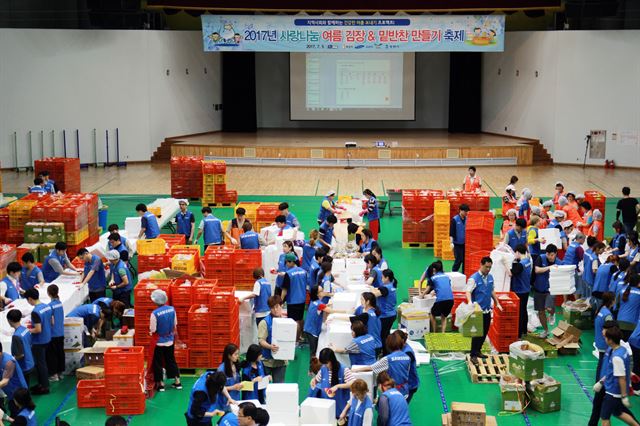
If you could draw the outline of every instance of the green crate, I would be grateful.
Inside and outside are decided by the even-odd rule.
[[[578,311],[569,311],[563,309],[563,317],[565,321],[579,329],[584,330],[589,330],[593,329],[594,323],[593,325],[592,313],[591,309],[586,309],[588,310],[582,312]]]
[[[544,373],[544,359],[539,359],[535,360],[529,359],[524,359],[517,357],[510,356],[509,361],[509,372],[514,376],[522,380],[527,381],[538,379],[543,377]]]
[[[42,229],[42,242],[47,243],[52,243],[54,244],[58,242],[66,242],[66,237],[65,228],[63,223],[46,223]]]
[[[39,262],[44,262],[45,258],[49,255],[50,251],[54,249],[55,247],[55,243],[42,243],[44,244],[40,244],[38,248]]]
[[[42,230],[44,223],[29,222],[24,225],[24,243],[40,243],[43,241]]]
[[[531,402],[531,408],[541,413],[546,413],[561,410],[561,384],[558,382],[552,385],[531,383],[529,385],[529,391]]]
[[[484,329],[483,316],[483,312],[473,312],[462,325],[461,330],[462,335],[466,337],[482,337]]]

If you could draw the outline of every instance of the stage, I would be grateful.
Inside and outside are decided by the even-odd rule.
[[[314,165],[330,167],[343,167],[348,162],[355,166],[376,167],[407,167],[479,165],[532,165],[534,160],[534,148],[539,141],[484,133],[476,134],[451,134],[443,130],[322,130],[262,129],[255,133],[216,132],[171,138],[171,156],[190,155],[202,155],[226,160],[230,164],[238,165],[301,166]],[[345,148],[345,142],[356,142],[357,148]],[[375,143],[385,143],[382,148]]]

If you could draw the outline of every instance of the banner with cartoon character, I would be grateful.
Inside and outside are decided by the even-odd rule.
[[[300,15],[292,16],[270,15],[202,15],[204,51],[269,51],[273,52],[350,51],[360,50],[370,52],[468,51],[499,52],[504,50],[505,20],[504,15],[464,15],[459,16],[443,15],[438,16],[364,17],[355,15],[331,16],[312,16]]]

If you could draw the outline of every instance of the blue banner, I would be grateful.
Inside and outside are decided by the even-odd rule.
[[[499,52],[504,50],[505,20],[504,15],[418,16],[386,17],[336,16],[232,15],[202,15],[204,51],[309,52],[346,51],[385,52],[458,51]]]

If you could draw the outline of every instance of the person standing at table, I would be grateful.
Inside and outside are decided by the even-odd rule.
[[[286,270],[282,284],[282,292],[281,297],[287,302],[287,317],[296,321],[297,325],[296,341],[300,344],[304,322],[303,321],[305,304],[307,295],[306,289],[307,279],[307,273],[301,268],[296,265],[297,257],[294,253],[288,253],[285,257]]]
[[[209,245],[224,245],[222,226],[220,219],[213,215],[211,207],[206,206],[201,209],[204,218],[200,221],[196,242],[203,234],[204,248],[205,252]]]
[[[510,287],[512,292],[516,293],[519,299],[519,320],[518,335],[521,337],[527,334],[528,320],[528,315],[527,306],[531,288],[532,262],[525,245],[520,244],[515,247],[514,251],[515,257],[510,271],[511,275]]]
[[[11,353],[17,361],[22,371],[25,378],[25,381],[28,386],[29,380],[29,376],[35,367],[35,364],[31,348],[32,344],[31,334],[30,334],[28,329],[21,324],[22,314],[20,310],[16,309],[12,309],[8,312],[6,317],[10,327],[14,329],[11,344]]]
[[[66,252],[67,248],[67,244],[64,242],[57,242],[54,248],[45,259],[43,263],[42,271],[45,282],[50,283],[52,282],[61,275],[76,275],[81,272],[81,271],[74,266],[69,259]]]
[[[111,250],[116,249],[119,251],[123,250],[118,248],[119,246],[114,242],[119,240],[122,245],[123,245],[125,250],[131,252],[133,251],[130,246],[127,238],[119,233],[119,228],[117,224],[111,224],[108,228],[109,235],[108,237],[107,250]],[[118,240],[110,238],[116,236],[119,238]]]
[[[81,285],[88,283],[89,289],[89,298],[91,302],[99,298],[106,296],[106,275],[104,266],[100,257],[91,254],[86,248],[78,249],[77,255],[84,263],[84,268]]]
[[[246,218],[246,209],[240,207],[235,210],[236,217],[229,221],[226,231],[224,233],[226,237],[230,240],[231,244],[235,246],[239,244],[239,238],[243,229],[244,223],[250,223],[249,219]]]
[[[525,219],[517,218],[515,223],[515,227],[507,231],[504,238],[503,242],[508,245],[514,250],[519,245],[524,245],[526,248],[527,242],[526,229],[527,223]]]
[[[61,379],[66,367],[65,363],[64,340],[64,309],[59,297],[59,289],[57,285],[53,284],[47,286],[47,293],[51,301],[49,305],[52,311],[53,323],[51,334],[51,340],[47,348],[46,354],[49,374],[51,374],[50,380],[55,381]]]
[[[367,201],[366,209],[361,212],[359,216],[366,216],[369,224],[369,230],[371,231],[374,240],[378,240],[378,235],[381,231],[380,224],[380,216],[377,198],[373,192],[369,189],[365,189],[363,192],[363,195]]]
[[[196,380],[192,388],[190,396],[187,410],[184,414],[188,426],[212,426],[212,417],[220,415],[224,415],[224,406],[218,406],[218,396],[222,394],[226,396],[227,400],[231,399],[225,387],[226,376],[221,372],[207,371]]]
[[[496,306],[500,311],[502,309],[494,289],[494,281],[493,277],[490,273],[493,261],[489,256],[482,258],[479,270],[470,277],[467,284],[467,303],[472,304],[477,303],[483,313],[483,335],[479,337],[473,337],[471,340],[471,348],[470,353],[471,361],[474,365],[478,365],[478,358],[488,358],[481,351],[490,327],[491,321],[491,301],[493,300]]]
[[[131,306],[131,292],[133,288],[133,279],[130,270],[121,258],[121,254],[114,250],[106,252],[106,257],[110,264],[110,274],[108,279],[109,287],[113,293],[113,299],[120,301],[125,304],[126,309]]]
[[[269,314],[268,300],[271,296],[271,284],[264,276],[264,271],[262,267],[258,267],[254,269],[252,274],[255,281],[252,292],[248,295],[238,299],[240,305],[247,300],[254,299],[253,307],[256,323],[256,325],[259,325],[260,321]]]
[[[31,315],[32,328],[30,330],[32,337],[32,351],[34,358],[38,383],[32,390],[33,395],[40,395],[49,394],[49,379],[46,358],[46,349],[51,340],[51,334],[53,323],[52,311],[50,306],[39,301],[39,291],[34,288],[26,291],[24,295],[28,302],[33,308]]]
[[[155,344],[153,352],[153,368],[154,380],[159,392],[165,392],[163,366],[166,371],[166,377],[174,379],[174,383],[171,385],[173,389],[182,390],[179,369],[175,359],[174,348],[174,340],[177,324],[177,320],[175,309],[171,306],[167,305],[168,298],[165,291],[158,289],[152,292],[151,296],[151,300],[158,307],[150,314],[150,322],[149,331]]]
[[[226,378],[225,386],[228,393],[233,400],[241,400],[242,380],[239,359],[240,352],[238,347],[234,343],[229,343],[224,348],[222,356],[222,363],[218,366],[217,371],[224,373]],[[218,404],[221,406],[225,406],[226,401],[223,395],[218,395]]]
[[[121,253],[125,252],[129,253],[129,247],[124,243],[123,238],[120,234],[116,233],[112,233],[107,238],[108,242],[107,246],[107,250],[115,250]]]
[[[136,210],[138,214],[141,218],[141,227],[140,231],[138,235],[138,239],[142,239],[143,237],[147,239],[153,239],[157,238],[160,233],[160,229],[157,218],[154,214],[148,211],[146,204],[141,203],[136,206]]]
[[[48,171],[43,171],[39,173],[38,177],[42,179],[43,181],[43,187],[47,193],[54,194],[60,192],[54,180],[50,179],[50,175]]]
[[[450,230],[450,243],[453,250],[455,260],[452,268],[452,272],[458,272],[462,267],[464,270],[465,252],[466,219],[470,209],[467,204],[461,204],[459,208],[459,213],[451,219]]]
[[[21,268],[19,263],[15,262],[10,262],[7,266],[6,271],[7,275],[0,282],[0,302],[1,300],[0,307],[7,305],[20,298],[20,292],[19,279],[22,268]]]
[[[35,259],[33,253],[27,252],[23,254],[21,259],[24,265],[21,269],[20,280],[20,286],[23,291],[29,288],[33,288],[37,285],[41,286],[45,284],[44,276],[41,269],[36,265]]]
[[[262,347],[263,361],[265,368],[265,372],[272,377],[274,383],[284,383],[287,365],[287,361],[274,359],[273,356],[279,350],[278,346],[272,343],[273,318],[278,318],[282,317],[282,299],[278,296],[273,296],[268,299],[268,305],[270,309],[270,313],[259,323],[258,330],[258,337],[259,345]]]
[[[188,200],[184,199],[179,200],[179,205],[180,211],[176,215],[175,219],[176,219],[177,228],[176,232],[179,234],[184,235],[186,239],[186,244],[191,244],[193,240],[195,229],[195,217],[191,211],[187,208],[189,204]]]
[[[240,245],[240,249],[259,249],[263,247],[267,246],[267,244],[263,237],[253,230],[253,226],[250,221],[246,221],[242,226],[243,233],[239,235]]]
[[[378,399],[376,407],[378,412],[378,426],[413,426],[409,414],[409,407],[403,394],[397,390],[397,384],[391,376],[384,371],[377,376],[378,391],[380,396]]]
[[[463,182],[463,192],[476,192],[481,190],[482,184],[480,177],[476,175],[476,167],[471,165],[468,169],[468,174],[465,178]]]
[[[290,212],[289,208],[289,204],[287,202],[283,202],[278,205],[279,214],[285,216],[286,220],[286,224],[292,228],[300,229],[300,224],[297,218],[294,214]]]
[[[334,200],[336,193],[334,190],[329,190],[326,194],[321,204],[317,219],[318,224],[321,225],[324,223],[329,216],[336,216],[338,213],[338,208]]]
[[[373,403],[368,394],[369,390],[366,382],[361,379],[356,379],[351,385],[351,391],[352,397],[348,404],[345,407],[341,415],[339,420],[344,420],[348,419],[348,424],[351,426],[372,426],[373,422]]]
[[[28,191],[30,194],[34,193],[39,194],[44,194],[47,192],[46,191],[43,187],[43,180],[38,177],[33,180],[34,185],[28,188]]]
[[[318,241],[327,252],[330,252],[331,248],[331,244],[333,239],[334,227],[337,222],[337,217],[334,215],[329,215],[319,227],[319,235],[320,237]]]

